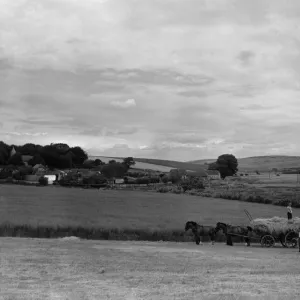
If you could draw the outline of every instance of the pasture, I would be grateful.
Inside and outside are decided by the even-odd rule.
[[[15,225],[46,226],[50,227],[65,226],[80,226],[84,228],[104,228],[166,230],[183,230],[186,221],[193,220],[199,223],[209,225],[215,225],[218,221],[235,224],[248,224],[248,220],[243,210],[246,209],[252,214],[253,218],[269,218],[275,216],[286,217],[286,209],[278,206],[221,199],[208,198],[196,196],[169,194],[164,194],[153,192],[117,190],[88,190],[77,188],[45,187],[5,185],[0,185],[0,223],[8,222]],[[294,216],[300,216],[300,209],[294,209]]]
[[[270,299],[274,300],[285,299],[296,299],[300,297],[300,292],[298,288],[300,262],[298,249],[245,247],[241,244],[230,248],[222,244],[197,246],[192,243],[165,243],[75,240],[69,239],[37,239],[15,238],[1,238],[0,256],[1,260],[0,268],[1,276],[0,288],[1,292],[0,299],[32,300],[49,299],[70,299],[74,300],[85,299],[123,299],[133,300],[140,299],[146,300],[155,299],[225,299]]]
[[[279,187],[294,188],[299,188],[300,186],[300,175],[294,174],[282,174],[279,176],[273,175],[272,173],[270,177],[269,174],[266,173],[259,175],[250,175],[249,178],[253,178],[258,180],[255,183],[255,185],[270,187],[279,188]]]
[[[281,169],[286,168],[297,168],[300,164],[300,156],[293,156],[273,155],[268,156],[259,156],[242,158],[238,158],[238,168],[240,172],[253,172],[257,170],[261,172],[267,172],[273,168]],[[210,163],[216,161],[216,159],[203,159],[199,160],[194,160],[189,162],[191,163],[203,165],[205,162]]]

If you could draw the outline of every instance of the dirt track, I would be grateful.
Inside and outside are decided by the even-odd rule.
[[[248,248],[243,245],[229,247],[222,244],[197,246],[191,243],[163,243],[141,242],[97,241],[66,240],[62,239],[53,240],[10,238],[0,238],[0,244],[1,266],[0,299],[129,299],[253,299],[296,299],[300,297],[298,289],[300,264],[300,254],[297,249],[286,249],[282,248],[264,249],[255,246]]]

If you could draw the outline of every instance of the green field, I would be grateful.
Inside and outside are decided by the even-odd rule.
[[[0,219],[2,223],[8,222],[15,225],[48,226],[77,226],[99,228],[117,228],[122,229],[126,228],[137,229],[166,230],[174,229],[182,230],[186,221],[193,220],[201,224],[214,225],[219,221],[235,224],[247,224],[248,220],[243,210],[247,209],[254,218],[261,217],[286,216],[286,209],[278,206],[221,199],[207,198],[196,196],[157,193],[153,192],[109,190],[88,190],[76,188],[22,186],[10,185],[0,185]],[[294,209],[294,216],[300,216],[300,209]]]
[[[300,262],[298,249],[274,248],[270,249],[237,245],[233,247],[228,247],[222,244],[197,246],[193,243],[123,242],[117,241],[93,241],[68,239],[49,239],[1,238],[0,256],[1,260],[0,268],[1,278],[0,285],[1,299],[27,300],[53,299],[76,300],[83,299],[96,300],[101,299],[126,300],[141,299],[147,300],[154,299],[190,300],[195,299],[217,300],[221,299],[228,300],[257,299],[282,300],[299,299],[300,293],[298,287]]]

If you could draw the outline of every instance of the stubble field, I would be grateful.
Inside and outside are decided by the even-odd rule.
[[[106,299],[121,300],[176,299],[296,299],[300,297],[298,286],[299,281],[300,253],[295,249],[274,248],[270,249],[252,247],[248,248],[241,245],[229,247],[222,244],[197,246],[192,243],[177,243],[98,241],[51,239],[1,238],[0,255],[1,259],[0,272],[0,299],[13,299],[17,300],[38,299],[68,299],[72,300],[83,299]]]

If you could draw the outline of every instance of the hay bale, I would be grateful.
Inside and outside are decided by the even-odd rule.
[[[260,235],[265,234],[270,234],[275,236],[279,236],[279,235],[288,233],[289,231],[294,230],[298,232],[300,231],[300,218],[294,218],[291,220],[284,218],[276,217],[275,215],[275,217],[268,219],[260,219],[260,218],[252,220],[250,223],[254,230],[254,232]]]

